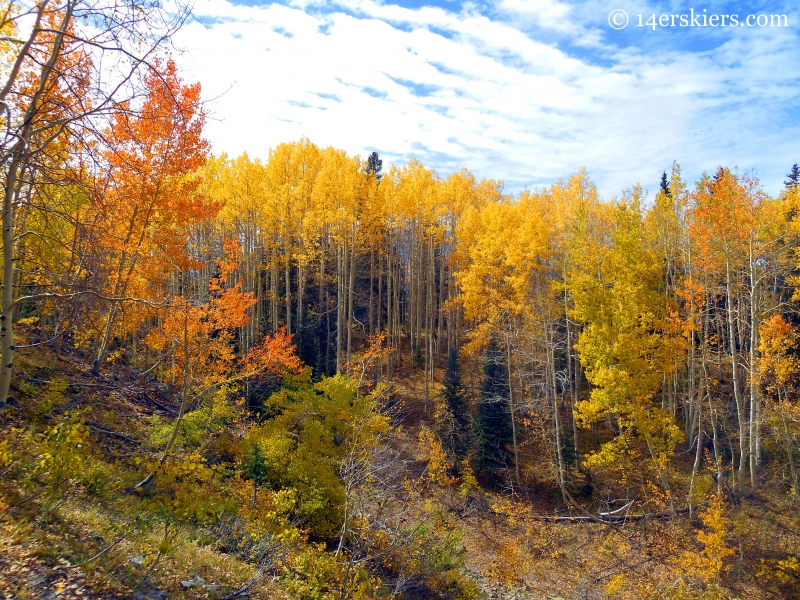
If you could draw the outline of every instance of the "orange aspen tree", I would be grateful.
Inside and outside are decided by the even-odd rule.
[[[19,33],[18,23],[26,22],[26,37],[6,36],[3,44],[10,44],[5,80],[0,91],[0,107],[5,142],[0,149],[0,169],[4,184],[2,216],[3,240],[3,277],[0,349],[0,408],[5,404],[10,384],[14,356],[13,321],[16,307],[22,302],[74,297],[77,292],[42,291],[23,297],[14,293],[16,237],[19,222],[15,214],[20,201],[36,184],[35,165],[47,163],[52,150],[67,138],[78,147],[89,148],[99,129],[97,121],[115,112],[122,103],[140,93],[139,76],[154,51],[164,44],[183,22],[189,13],[180,2],[168,10],[155,3],[141,6],[104,0],[67,0],[58,3],[48,0],[27,4],[9,0],[2,27],[5,33]],[[102,67],[91,59],[95,48],[103,48]]]
[[[163,260],[182,255],[189,234],[194,226],[214,216],[221,206],[196,193],[199,181],[188,176],[205,163],[209,144],[202,136],[205,115],[201,105],[199,84],[184,85],[172,60],[152,67],[145,79],[147,94],[140,109],[119,111],[106,135],[107,177],[95,199],[95,209],[102,215],[96,226],[97,244],[103,248],[104,261],[101,268],[106,274],[106,295],[112,300],[100,324],[100,339],[93,368],[98,369],[108,350],[119,310],[121,298],[151,298],[166,285]],[[135,318],[121,332],[129,332],[139,325]],[[179,289],[173,292],[184,296],[186,291]]]
[[[224,283],[236,268],[242,252],[236,241],[224,240],[224,257],[217,261],[218,274],[210,280],[208,302],[201,302],[185,296],[175,296],[160,316],[160,324],[148,333],[143,342],[158,353],[169,356],[175,382],[180,391],[180,406],[173,430],[160,459],[162,463],[167,459],[177,437],[181,420],[193,402],[226,383],[243,380],[265,372],[281,373],[285,370],[298,373],[303,365],[293,352],[292,337],[284,329],[271,336],[267,336],[245,356],[238,360],[233,343],[235,331],[245,325],[249,319],[247,312],[255,301],[252,293],[241,291],[241,280],[231,287]],[[153,475],[139,485],[144,485]]]
[[[690,210],[690,232],[697,251],[699,269],[720,284],[725,300],[726,341],[731,370],[732,388],[738,424],[739,444],[737,481],[740,493],[744,495],[746,475],[749,467],[750,485],[755,488],[760,450],[760,431],[757,424],[760,419],[761,401],[755,376],[757,365],[759,319],[763,311],[760,305],[765,274],[763,266],[775,240],[765,238],[766,199],[756,180],[746,176],[738,177],[728,169],[720,168],[713,178],[706,178],[699,183],[697,191],[692,195],[692,206]]]

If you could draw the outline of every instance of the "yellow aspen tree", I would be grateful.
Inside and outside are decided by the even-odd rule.
[[[637,442],[643,444],[665,487],[669,489],[668,468],[675,446],[683,438],[671,412],[662,408],[656,398],[666,370],[673,368],[676,349],[682,351],[681,339],[671,331],[665,301],[661,293],[662,275],[658,265],[644,241],[642,218],[637,198],[630,198],[620,202],[613,208],[612,225],[607,243],[599,247],[587,247],[569,279],[575,306],[572,315],[585,324],[577,345],[587,378],[593,387],[590,398],[576,405],[576,419],[585,427],[610,417],[616,421],[618,431],[615,437],[587,460],[587,464],[601,466],[635,456]]]
[[[794,326],[786,321],[781,315],[775,315],[761,322],[759,349],[758,380],[764,390],[769,412],[768,420],[783,442],[787,458],[791,480],[791,496],[796,501],[800,501],[800,483],[796,461],[797,451],[797,439],[800,434],[800,407],[797,400],[800,389],[800,361],[795,353],[800,336]]]

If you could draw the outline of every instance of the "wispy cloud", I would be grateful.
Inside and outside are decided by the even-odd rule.
[[[769,192],[776,193],[784,173],[797,159],[800,74],[789,66],[797,61],[799,19],[787,28],[687,31],[612,30],[604,20],[611,8],[606,1],[502,0],[490,5],[447,3],[417,8],[373,0],[308,1],[247,6],[222,0],[200,0],[195,7],[196,20],[183,29],[176,43],[188,51],[180,58],[190,78],[201,80],[207,97],[220,96],[213,104],[208,134],[216,150],[266,157],[269,147],[307,135],[312,141],[364,155],[375,149],[391,162],[406,162],[412,155],[445,175],[465,165],[479,176],[504,179],[509,190],[546,184],[586,166],[607,198],[638,181],[654,189],[660,173],[676,158],[692,178],[721,164],[758,170]],[[643,2],[630,10],[658,11]]]

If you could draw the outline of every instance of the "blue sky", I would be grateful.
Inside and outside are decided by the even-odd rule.
[[[386,1],[358,0],[259,2],[255,0],[196,0],[194,17],[175,39],[187,80],[200,80],[206,98],[212,99],[207,134],[216,151],[266,158],[270,147],[305,136],[320,146],[332,145],[363,157],[375,150],[389,163],[401,164],[414,157],[444,176],[465,166],[478,177],[504,179],[506,192],[546,185],[586,168],[606,199],[639,182],[654,194],[660,175],[676,159],[689,181],[721,165],[757,172],[768,194],[776,195],[793,162],[800,162],[800,10],[788,2],[605,0]],[[608,21],[613,10],[627,13],[627,26],[618,30],[622,17]],[[680,27],[681,14],[690,19],[694,10],[695,26]],[[756,26],[775,15],[771,23],[788,26]],[[709,26],[708,16],[717,15],[716,27]]]

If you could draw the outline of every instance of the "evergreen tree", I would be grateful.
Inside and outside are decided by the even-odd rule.
[[[660,186],[662,191],[666,196],[671,198],[671,191],[669,187],[669,183],[667,179],[667,175],[665,171],[662,174],[661,182]]]
[[[800,169],[797,163],[794,163],[790,172],[787,176],[789,178],[784,183],[785,187],[790,190],[794,188],[800,184]]]
[[[420,346],[414,346],[412,353],[412,366],[416,368],[422,367],[424,364],[424,357],[421,350]]]
[[[440,395],[443,402],[442,416],[439,420],[439,435],[457,462],[465,458],[469,448],[471,418],[466,394],[461,380],[457,348],[451,348],[448,355],[445,375],[443,383],[444,387]]]
[[[477,437],[476,470],[478,474],[496,484],[498,471],[511,463],[511,453],[508,447],[512,439],[512,429],[511,416],[508,398],[509,388],[507,373],[502,354],[497,347],[496,341],[492,340],[487,351],[484,367],[484,380],[477,412]]]
[[[367,162],[366,170],[366,174],[374,173],[376,181],[379,183],[382,177],[382,161],[379,157],[378,153],[373,151],[368,157]]]
[[[242,467],[242,475],[244,479],[253,481],[253,499],[252,503],[255,507],[257,498],[257,491],[259,487],[263,487],[267,485],[269,476],[272,469],[266,462],[266,456],[263,452],[259,444],[255,443],[251,449],[246,461]]]

